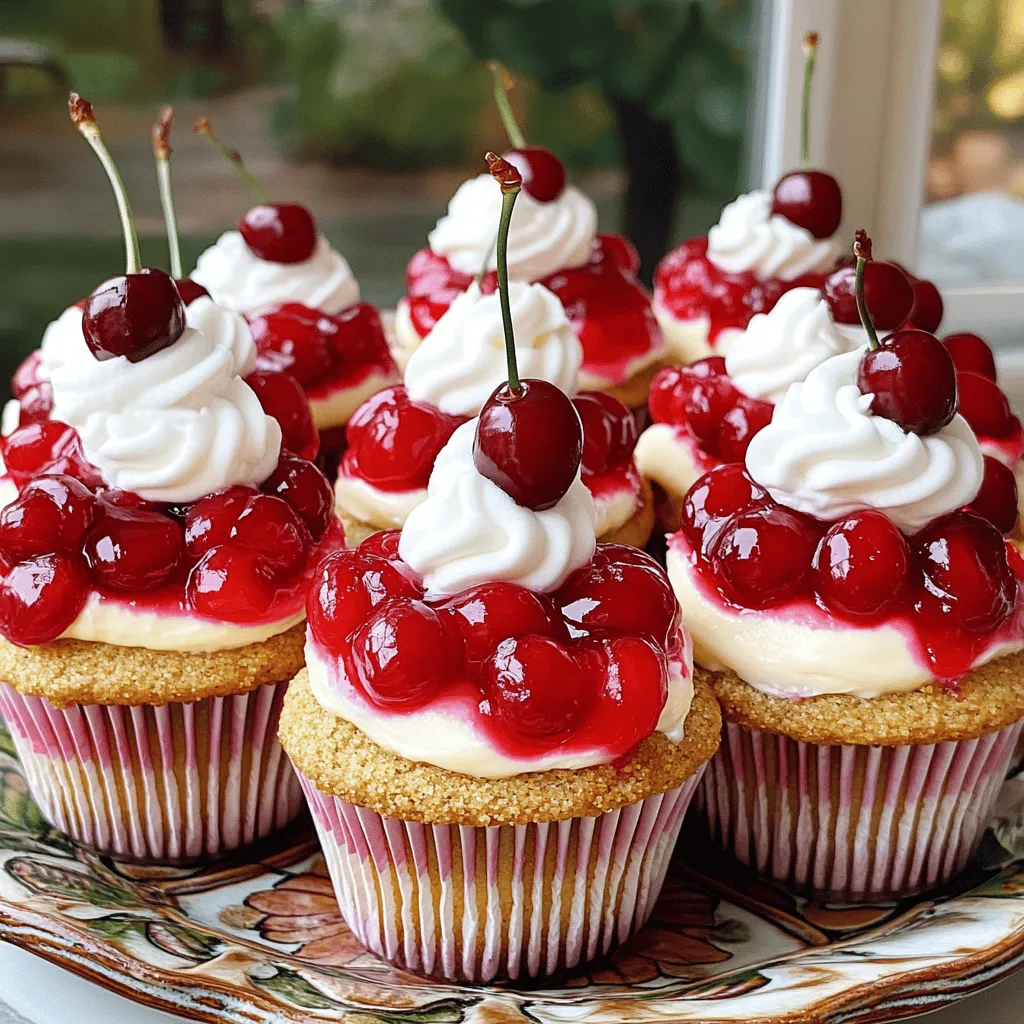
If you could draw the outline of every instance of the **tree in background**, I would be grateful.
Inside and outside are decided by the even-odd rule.
[[[641,251],[641,275],[649,282],[655,265],[668,246],[675,212],[682,193],[697,188],[717,192],[731,192],[737,182],[723,179],[723,168],[738,169],[742,136],[746,122],[747,72],[745,61],[750,3],[736,0],[437,0],[438,9],[460,30],[475,55],[499,60],[513,71],[531,77],[545,90],[560,91],[584,84],[595,84],[614,115],[627,179],[624,230]]]

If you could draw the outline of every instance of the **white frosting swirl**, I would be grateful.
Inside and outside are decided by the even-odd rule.
[[[399,551],[402,559],[423,576],[427,597],[451,595],[483,582],[508,581],[538,592],[554,591],[577,568],[589,562],[595,550],[596,513],[592,496],[578,476],[567,492],[553,508],[538,512],[517,504],[506,492],[478,472],[472,459],[476,420],[460,425],[436,459],[428,484],[426,500],[410,512],[400,538]]]
[[[508,241],[508,264],[510,277],[517,280],[536,280],[561,269],[580,266],[587,262],[597,230],[597,214],[593,202],[577,188],[568,185],[558,198],[550,202],[539,202],[524,191],[520,192],[513,212]],[[455,270],[475,275],[487,259],[489,269],[496,269],[495,242],[502,203],[501,189],[488,173],[463,182],[451,199],[447,212],[428,235],[429,246],[434,253],[446,257]]]
[[[498,292],[484,296],[475,282],[465,292],[458,296],[409,359],[405,372],[405,383],[411,398],[433,403],[448,414],[477,416],[490,394],[508,378],[503,326]],[[515,334],[517,361],[521,377],[546,379],[568,394],[574,393],[584,352],[556,295],[540,284],[512,282],[508,291]]]
[[[176,343],[133,364],[124,356],[99,362],[88,349],[79,324],[76,333],[63,333],[44,349],[44,362],[50,375],[54,398],[53,417],[77,428],[86,456],[109,486],[133,491],[149,501],[191,502],[211,492],[238,483],[260,483],[274,470],[281,450],[281,429],[275,420],[265,414],[255,394],[241,376],[251,370],[255,356],[252,340],[241,316],[218,308],[210,298],[200,297],[187,308],[187,327]]]
[[[832,356],[860,348],[867,344],[867,333],[859,326],[838,324],[832,320],[828,306],[820,291],[814,288],[795,288],[783,294],[770,312],[753,316],[746,329],[734,336],[726,354],[726,369],[734,384],[747,396],[779,403],[791,384],[803,381],[812,369]]]
[[[740,196],[724,208],[719,221],[708,233],[708,258],[721,269],[730,273],[751,271],[760,279],[777,278],[790,282],[808,272],[825,270],[832,264],[838,250],[832,239],[816,239],[806,229],[771,211],[772,195],[769,191],[757,190]]]
[[[359,286],[346,260],[330,244],[324,236],[319,236],[316,248],[310,258],[298,263],[286,264],[262,259],[250,249],[238,231],[228,231],[221,235],[215,244],[201,254],[191,278],[206,288],[215,301],[231,310],[248,315],[260,315],[283,303],[294,302],[333,315],[359,301]]]
[[[893,421],[870,413],[874,396],[861,394],[856,382],[861,353],[856,351],[832,357],[811,371],[804,382],[792,385],[776,409],[771,423],[754,436],[747,451],[746,466],[752,477],[768,489],[778,502],[821,519],[834,520],[859,509],[872,508],[882,511],[905,532],[912,533],[937,517],[968,504],[979,491],[983,474],[983,456],[973,431],[961,416],[933,435],[924,437],[906,432]]]

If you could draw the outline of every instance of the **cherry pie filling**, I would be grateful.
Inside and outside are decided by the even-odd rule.
[[[568,318],[584,349],[583,372],[618,384],[630,377],[635,363],[662,347],[661,331],[650,307],[650,296],[635,277],[640,262],[635,249],[629,241],[619,235],[599,235],[594,241],[590,261],[580,267],[560,270],[538,281],[560,298]],[[474,276],[453,269],[447,259],[426,248],[414,254],[406,269],[407,308],[413,325],[421,338],[426,336],[458,295],[468,288]],[[494,292],[498,285],[495,271],[486,274],[481,286],[485,295]]]
[[[448,713],[468,722],[501,754],[524,761],[557,751],[601,751],[610,761],[627,755],[656,729],[668,696],[670,675],[688,673],[678,604],[659,565],[642,551],[619,545],[600,546],[589,564],[579,569],[553,594],[539,594],[508,582],[484,583],[447,599],[426,599],[419,577],[398,557],[399,530],[375,534],[357,548],[331,554],[318,568],[306,610],[313,648],[328,667],[328,685],[342,697],[386,715],[426,711]]]

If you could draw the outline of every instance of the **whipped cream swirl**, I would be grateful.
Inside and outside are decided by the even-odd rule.
[[[939,432],[925,437],[906,432],[894,422],[871,413],[872,395],[861,394],[856,382],[861,352],[855,351],[832,357],[811,371],[804,382],[792,385],[775,411],[772,421],[752,439],[746,455],[747,471],[781,503],[824,520],[834,520],[862,508],[880,509],[905,532],[914,533],[935,518],[968,504],[977,495],[983,476],[983,455],[972,429],[959,414]]]
[[[537,280],[560,269],[580,266],[587,262],[597,230],[597,214],[593,202],[577,188],[568,185],[558,198],[550,202],[540,203],[524,191],[520,193],[513,212],[508,241],[508,266],[510,278],[517,280]],[[428,235],[429,248],[436,254],[446,257],[453,268],[464,273],[477,274],[487,259],[489,269],[496,269],[495,242],[501,207],[501,190],[488,173],[462,183],[451,200],[447,212]]]
[[[80,322],[65,314],[67,330],[44,341],[43,362],[53,387],[53,417],[77,428],[85,455],[97,467],[106,485],[135,492],[148,501],[188,503],[214,491],[239,483],[259,484],[275,469],[281,448],[281,430],[275,419],[265,414],[255,393],[242,378],[255,366],[255,347],[242,316],[217,306],[211,298],[201,297],[187,307],[187,327],[179,339],[168,347],[133,364],[124,356],[102,361],[95,359],[85,342]]]
[[[806,229],[771,211],[772,195],[769,191],[757,190],[740,196],[724,208],[719,221],[708,233],[708,258],[721,269],[729,273],[753,272],[759,279],[779,278],[790,282],[806,273],[826,270],[834,261],[838,246],[830,239],[816,239]]]
[[[409,359],[405,372],[405,383],[411,398],[431,402],[450,415],[477,416],[489,396],[508,376],[499,293],[483,295],[475,281],[465,292],[458,296]],[[517,361],[521,377],[546,379],[570,395],[576,390],[576,378],[583,358],[582,348],[556,295],[540,284],[512,282],[508,291],[515,333]]]
[[[506,580],[540,593],[556,590],[573,571],[591,560],[595,549],[596,513],[592,496],[578,476],[567,492],[553,508],[538,512],[519,505],[496,484],[479,473],[472,459],[476,420],[460,425],[437,458],[427,486],[427,499],[410,513],[400,538],[399,552],[402,559],[423,576],[427,597],[452,595],[481,583]]]
[[[263,314],[284,303],[293,302],[333,315],[359,301],[359,286],[345,258],[334,249],[323,235],[319,236],[316,248],[310,258],[298,263],[286,264],[262,259],[250,249],[238,231],[228,231],[221,235],[217,242],[201,254],[191,277],[206,288],[215,301],[233,311],[252,316]]]
[[[832,320],[829,308],[818,288],[793,288],[781,296],[771,311],[753,316],[745,331],[734,334],[726,354],[726,369],[734,384],[747,396],[779,403],[790,385],[804,380],[811,370],[832,356],[862,348],[868,341],[866,333],[861,326],[839,324]]]

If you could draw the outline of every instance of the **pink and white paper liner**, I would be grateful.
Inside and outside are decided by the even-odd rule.
[[[453,981],[481,982],[541,977],[594,960],[627,939],[648,920],[663,884],[681,824],[703,771],[703,767],[677,789],[601,815],[548,823],[483,827],[419,824],[386,817],[322,793],[300,773],[343,916],[355,936],[374,953],[406,970]]]
[[[727,722],[721,747],[708,765],[699,796],[713,837],[743,863],[776,880],[808,890],[823,898],[855,902],[908,896],[935,887],[961,871],[982,840],[1023,728],[1024,721],[972,740],[891,747],[840,745],[818,746]]]
[[[9,684],[0,683],[0,712],[7,722],[32,794],[47,820],[79,844],[124,859],[173,863],[218,856],[265,836],[296,818],[302,807],[301,789],[277,738],[277,726],[287,682],[264,685],[246,694],[157,706],[72,705],[60,710],[42,698],[21,695]]]

